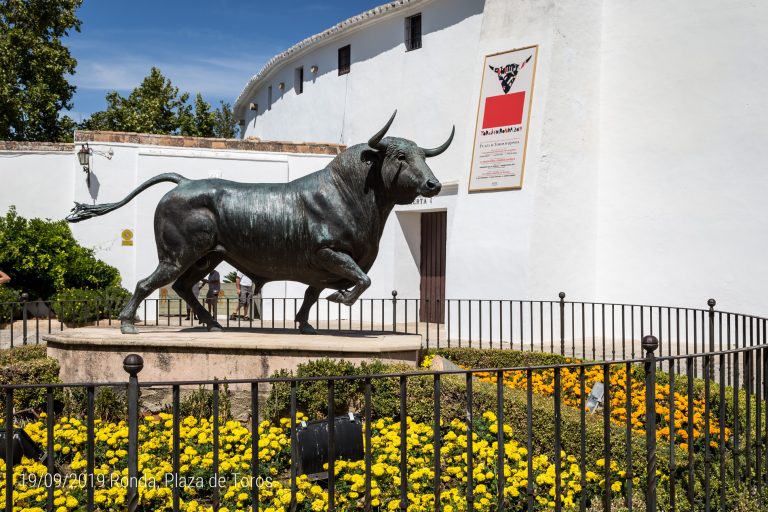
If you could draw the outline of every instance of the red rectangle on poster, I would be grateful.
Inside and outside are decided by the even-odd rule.
[[[496,96],[486,97],[482,125],[482,129],[493,128],[503,126],[518,125],[522,123],[523,114],[525,99],[525,91],[515,93]]]

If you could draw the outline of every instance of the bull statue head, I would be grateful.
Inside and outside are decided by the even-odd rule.
[[[431,197],[435,196],[440,192],[442,185],[426,163],[425,158],[436,156],[444,152],[451,144],[455,131],[455,125],[447,141],[437,148],[431,149],[422,148],[410,140],[394,137],[384,137],[391,125],[397,113],[396,109],[386,125],[368,141],[368,146],[378,152],[380,164],[382,182],[388,196],[398,204],[411,204],[417,196]]]

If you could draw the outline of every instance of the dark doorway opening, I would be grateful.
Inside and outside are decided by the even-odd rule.
[[[421,276],[420,293],[421,304],[420,311],[420,318],[421,322],[444,323],[445,299],[446,238],[447,211],[422,213],[421,218],[421,237],[420,272]]]

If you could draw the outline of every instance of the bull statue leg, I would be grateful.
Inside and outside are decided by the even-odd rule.
[[[192,288],[196,282],[201,280],[207,275],[222,261],[222,257],[210,258],[205,257],[199,260],[179,277],[173,284],[174,291],[187,303],[197,316],[207,327],[208,331],[221,331],[223,328],[202,305],[192,292]]]
[[[344,253],[328,248],[324,248],[317,252],[318,261],[326,270],[347,280],[354,284],[350,290],[338,290],[327,297],[327,300],[351,306],[370,285],[370,279],[350,256]]]
[[[138,330],[135,326],[135,317],[140,303],[155,290],[164,285],[173,281],[182,273],[182,269],[175,264],[161,261],[158,266],[152,274],[146,278],[138,282],[134,293],[129,301],[120,313],[119,317],[121,321],[121,332],[124,334],[138,334]]]
[[[312,307],[317,301],[323,289],[311,286],[305,291],[303,303],[301,307],[296,315],[295,320],[299,325],[299,330],[301,334],[316,334],[316,330],[308,321],[309,313]]]

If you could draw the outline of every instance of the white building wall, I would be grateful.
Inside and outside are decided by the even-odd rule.
[[[764,35],[768,20],[768,8],[764,2],[730,1],[665,2],[657,0],[641,2],[621,0],[605,2],[602,55],[598,259],[598,293],[601,299],[683,304],[704,307],[709,296],[716,298],[720,309],[757,313],[766,313],[764,256],[768,251],[768,210],[766,206],[768,147],[768,98],[764,89],[768,79],[768,38]]]
[[[66,212],[73,206],[72,201],[77,158],[73,151],[40,151],[20,150],[0,151],[0,215],[5,215],[10,206],[15,206],[19,215],[27,218],[34,217],[56,219],[64,217],[61,212]]]
[[[267,85],[285,81],[287,88],[266,114],[249,112],[245,136],[352,143],[365,141],[398,108],[391,134],[413,139],[424,146],[438,144],[450,124],[457,124],[457,136],[448,152],[429,162],[441,182],[459,186],[456,193],[438,197],[430,204],[398,207],[385,232],[371,293],[381,297],[389,286],[418,295],[418,212],[440,207],[448,211],[447,297],[517,297],[554,299],[561,289],[573,300],[605,300],[703,306],[710,295],[724,308],[762,312],[764,234],[767,221],[761,195],[766,188],[766,97],[761,88],[768,77],[764,31],[768,17],[766,5],[745,0],[675,2],[494,0],[478,1],[433,0],[390,12],[307,47],[278,64],[257,82],[256,100],[263,111]],[[470,195],[467,186],[483,55],[538,43],[539,50],[523,189]],[[423,49],[405,53],[402,20],[416,12],[423,13]],[[336,76],[336,51],[345,44],[352,44],[351,74]],[[303,63],[308,81],[300,97],[293,90],[293,68]],[[307,71],[315,63],[320,71],[314,79]]]

